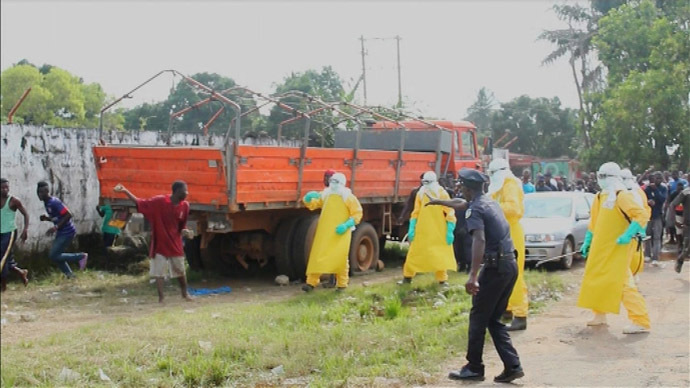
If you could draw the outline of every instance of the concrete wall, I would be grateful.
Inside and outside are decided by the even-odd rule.
[[[51,193],[62,200],[73,214],[75,225],[79,234],[96,232],[100,230],[101,219],[95,209],[98,202],[99,188],[92,152],[92,146],[98,143],[98,131],[93,129],[48,128],[13,124],[0,126],[0,175],[10,181],[10,193],[20,199],[30,215],[29,237],[26,244],[17,248],[21,250],[35,251],[47,249],[52,242],[52,238],[45,237],[45,231],[51,227],[52,223],[39,221],[39,216],[45,213],[43,203],[37,199],[36,184],[43,179],[51,185]],[[104,138],[107,143],[115,144],[166,145],[166,133],[147,132],[117,132],[105,133]],[[175,133],[172,139],[173,145],[191,145],[195,142],[205,145],[222,145],[223,137],[211,136],[204,138],[193,134]],[[275,145],[275,141],[271,139],[247,139],[243,144]],[[17,225],[23,225],[21,216],[17,213]],[[296,142],[290,146],[299,146]]]

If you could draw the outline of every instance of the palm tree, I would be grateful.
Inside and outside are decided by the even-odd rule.
[[[560,20],[567,22],[569,28],[547,31],[543,31],[537,39],[546,40],[556,45],[556,49],[543,59],[542,64],[549,65],[567,54],[577,90],[579,101],[579,109],[580,125],[584,138],[586,149],[591,147],[590,134],[593,119],[590,105],[585,100],[589,93],[597,90],[603,84],[603,69],[600,63],[597,63],[592,40],[596,36],[598,20],[603,15],[592,8],[586,8],[579,5],[554,5],[553,8]]]

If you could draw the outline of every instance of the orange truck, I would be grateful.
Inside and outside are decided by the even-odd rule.
[[[408,196],[420,183],[420,174],[430,170],[441,176],[455,177],[461,167],[479,168],[481,162],[477,148],[475,126],[468,122],[414,120],[370,122],[358,131],[336,131],[334,148],[308,147],[306,140],[300,147],[246,145],[239,140],[239,130],[221,146],[169,146],[97,145],[93,149],[102,200],[108,200],[121,215],[136,212],[135,205],[123,195],[112,190],[120,182],[138,197],[146,197],[169,193],[172,181],[183,180],[188,184],[191,227],[196,229],[196,238],[185,245],[190,267],[226,274],[275,264],[276,273],[288,275],[291,279],[304,277],[310,248],[318,218],[318,213],[307,211],[301,200],[308,191],[324,189],[324,172],[329,169],[344,173],[353,192],[362,204],[364,215],[353,234],[349,258],[352,272],[365,271],[376,267],[380,251],[387,238],[402,239],[407,231],[406,220],[399,220],[398,216]]]

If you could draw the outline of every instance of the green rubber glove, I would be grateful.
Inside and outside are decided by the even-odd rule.
[[[583,258],[586,258],[589,252],[590,247],[593,236],[592,232],[588,230],[586,233],[584,241],[582,246],[580,252]]]
[[[632,221],[626,230],[616,241],[617,244],[622,245],[630,243],[630,242],[634,236],[643,230],[642,226],[636,221]]]
[[[306,204],[310,203],[313,199],[319,198],[321,195],[319,192],[315,191],[310,191],[304,196],[303,201]]]
[[[341,224],[336,227],[336,233],[340,235],[344,234],[348,230],[355,226],[355,222],[353,218],[351,216],[348,220]]]
[[[456,226],[456,224],[450,221],[447,221],[446,241],[448,245],[449,245],[453,244],[454,240],[454,230]]]
[[[410,219],[408,230],[408,239],[411,243],[412,242],[415,236],[416,227],[417,219]]]

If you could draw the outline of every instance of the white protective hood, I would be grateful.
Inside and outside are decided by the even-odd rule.
[[[438,182],[436,174],[432,171],[429,171],[423,174],[422,180],[423,182],[422,186],[418,192],[418,196],[423,199],[424,195],[427,194],[433,198],[439,199],[440,195],[440,190],[443,189]],[[429,183],[423,183],[427,181]]]
[[[329,180],[329,186],[322,191],[322,199],[325,200],[329,195],[334,194],[340,195],[344,202],[352,194],[351,190],[345,186],[346,184],[346,178],[344,174],[340,173],[335,173]]]
[[[510,169],[508,162],[504,159],[497,158],[492,161],[489,165],[488,171],[490,175],[490,183],[488,189],[488,195],[490,196],[502,189],[506,179],[513,179],[517,181],[520,187],[522,187],[522,182],[516,177],[514,175]]]

